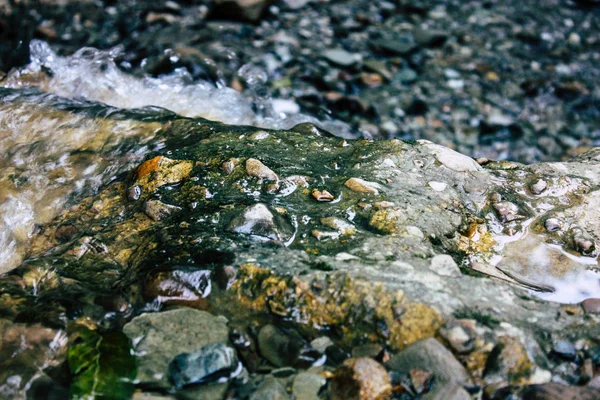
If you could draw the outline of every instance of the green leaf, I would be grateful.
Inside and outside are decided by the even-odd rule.
[[[131,353],[131,346],[128,338],[122,331],[112,331],[101,333],[94,330],[83,330],[72,336],[68,352],[68,362],[73,378],[70,388],[72,399],[129,399],[135,388],[133,381],[136,377],[137,367],[135,356]]]

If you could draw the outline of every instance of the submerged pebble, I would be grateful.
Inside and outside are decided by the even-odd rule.
[[[294,228],[284,217],[273,211],[265,204],[261,203],[257,203],[246,208],[231,220],[226,229],[228,231],[234,232],[255,237],[264,240],[269,240],[286,243],[293,238],[294,232]]]
[[[169,364],[169,376],[174,385],[178,388],[182,388],[189,385],[194,384],[212,382],[216,381],[223,382],[233,378],[240,374],[242,370],[242,365],[238,360],[234,349],[219,343],[204,346],[201,350],[194,353],[183,353],[175,357]]]

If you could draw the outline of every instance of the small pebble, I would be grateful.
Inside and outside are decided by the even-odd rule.
[[[326,190],[320,191],[317,189],[312,190],[312,195],[317,201],[322,202],[329,202],[334,200],[334,196]]]

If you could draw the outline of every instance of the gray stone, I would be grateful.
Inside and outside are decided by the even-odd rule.
[[[293,394],[297,400],[320,400],[318,394],[320,390],[325,384],[326,380],[323,376],[309,372],[301,372],[294,379],[292,390]]]
[[[326,348],[334,344],[332,340],[328,337],[327,336],[323,336],[315,339],[310,343],[311,347],[317,351],[322,354],[325,354]]]
[[[357,62],[357,56],[342,49],[328,49],[322,52],[322,56],[327,60],[333,64],[338,66],[347,67],[352,65]]]
[[[471,397],[467,391],[460,385],[454,382],[449,382],[445,383],[436,384],[433,389],[422,397],[423,400],[471,400]]]
[[[217,343],[228,344],[228,327],[216,317],[206,312],[188,308],[182,308],[164,312],[143,314],[135,318],[122,328],[132,342],[139,360],[137,379],[142,383],[158,384],[163,387],[169,387],[170,383],[167,378],[168,366],[171,360],[176,356],[182,353],[198,351],[207,344]]]
[[[271,376],[267,376],[264,380],[258,387],[254,393],[250,396],[249,400],[285,400],[289,399],[289,396],[285,389],[279,382],[277,379]]]
[[[297,333],[291,331],[289,335],[281,331],[273,325],[265,325],[260,331],[258,337],[258,343],[260,352],[263,357],[272,364],[278,367],[293,365],[300,353],[302,347],[301,339]]]
[[[387,368],[403,373],[407,373],[412,369],[420,369],[432,373],[438,381],[449,382],[455,382],[461,384],[471,384],[472,382],[466,370],[456,359],[453,354],[440,343],[436,339],[428,338],[415,343],[393,356],[386,364]]]
[[[219,343],[213,343],[205,346],[197,352],[191,353],[183,353],[176,356],[169,364],[169,378],[178,389],[194,384],[226,380],[236,377],[242,371],[242,366],[238,359],[234,349]]]

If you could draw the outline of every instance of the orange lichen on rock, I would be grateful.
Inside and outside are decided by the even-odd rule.
[[[135,178],[140,179],[145,176],[158,169],[160,162],[163,158],[162,156],[158,156],[146,161],[139,165],[135,172]]]
[[[311,278],[276,276],[267,269],[251,264],[246,264],[239,267],[237,280],[232,287],[236,303],[257,312],[268,312],[306,324],[317,329],[335,327],[342,337],[342,341],[350,344],[364,342],[380,342],[387,341],[395,349],[400,349],[423,338],[434,336],[443,322],[439,312],[429,306],[418,303],[405,303],[403,292],[389,292],[384,286],[355,281],[347,274],[339,273],[318,275]],[[389,337],[377,328],[383,325],[389,328]]]

